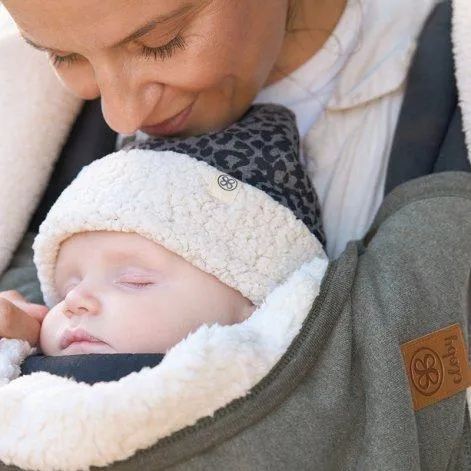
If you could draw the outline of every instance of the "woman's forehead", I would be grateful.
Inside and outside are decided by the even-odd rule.
[[[107,15],[125,12],[127,13],[151,7],[155,10],[164,14],[184,6],[196,5],[206,0],[4,0],[3,3],[8,9],[18,13],[23,13],[30,14],[28,12],[41,13],[40,17],[44,17],[46,13],[55,17],[67,18],[70,16],[77,19],[77,17],[89,17],[99,14]]]
[[[172,22],[182,21],[184,16],[199,8],[203,4],[211,3],[209,0],[34,0],[5,0],[5,5],[26,37],[34,41],[41,41],[41,46],[55,48],[59,46],[65,51],[74,45],[67,42],[82,41],[86,37],[101,44],[96,44],[97,47],[105,47],[118,43],[134,33],[153,24],[156,27],[164,27]]]

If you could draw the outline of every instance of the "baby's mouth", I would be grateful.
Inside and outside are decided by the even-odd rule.
[[[83,328],[71,330],[69,329],[65,330],[61,338],[60,343],[60,349],[64,350],[73,344],[106,344],[103,341],[95,337],[90,334]]]

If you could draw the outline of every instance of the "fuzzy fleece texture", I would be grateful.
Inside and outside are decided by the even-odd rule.
[[[463,118],[463,125],[466,137],[467,146],[470,153],[469,157],[471,162],[471,27],[471,0],[453,0],[453,31],[452,35],[456,67],[456,76],[459,93],[459,97]]]
[[[213,415],[215,411],[237,398],[244,396],[269,372],[285,352],[299,331],[317,295],[328,264],[326,258],[316,257],[292,274],[288,281],[270,294],[263,305],[244,323],[231,326],[204,326],[171,349],[159,365],[151,369],[147,368],[111,383],[99,383],[92,386],[45,373],[37,373],[19,378],[0,389],[0,461],[24,468],[44,471],[61,470],[70,471],[87,469],[92,466],[103,466],[132,456],[137,450],[149,447],[160,439],[196,422],[200,418]]]
[[[225,284],[239,291],[256,305],[260,305],[269,293],[304,263],[323,252],[321,244],[302,221],[298,220],[291,210],[277,202],[264,192],[250,185],[235,180],[206,163],[182,154],[169,151],[130,150],[117,152],[94,162],[82,170],[74,182],[65,190],[51,209],[42,225],[34,244],[35,262],[46,303],[51,307],[59,301],[54,285],[55,267],[60,244],[73,234],[89,231],[112,231],[137,233],[180,255],[193,265],[215,276]],[[225,190],[227,181],[233,182],[234,190]]]
[[[26,341],[0,338],[0,386],[2,386],[17,378],[21,373],[19,365],[28,356],[35,352]]]
[[[55,161],[80,108],[81,102],[72,96],[61,87],[44,54],[27,45],[19,36],[15,27],[11,25],[3,7],[0,8],[0,108],[2,115],[0,124],[0,274],[6,268],[14,250],[24,234],[29,220],[49,179]]]

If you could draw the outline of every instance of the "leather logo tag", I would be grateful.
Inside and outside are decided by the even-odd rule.
[[[450,397],[471,385],[471,374],[468,364],[468,353],[460,324],[456,324],[449,327],[430,334],[402,345],[401,349],[407,372],[413,399],[414,410],[418,410]]]

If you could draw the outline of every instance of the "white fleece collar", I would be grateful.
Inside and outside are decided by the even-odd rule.
[[[46,373],[38,373],[19,378],[0,388],[0,461],[23,468],[43,471],[62,470],[71,471],[87,469],[92,466],[103,466],[131,457],[136,451],[150,447],[160,439],[196,422],[200,418],[214,415],[215,411],[237,398],[245,396],[278,362],[300,330],[319,291],[327,266],[327,259],[316,257],[293,274],[288,281],[270,294],[264,304],[244,323],[232,326],[204,326],[172,349],[158,366],[134,373],[116,382],[88,385]],[[0,353],[7,343],[17,342],[0,340]]]
[[[452,35],[454,50],[457,82],[459,93],[459,97],[463,119],[463,125],[465,133],[467,146],[469,153],[468,155],[471,162],[471,0],[453,0],[453,31]]]

